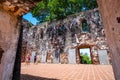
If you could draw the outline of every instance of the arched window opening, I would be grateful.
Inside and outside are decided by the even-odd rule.
[[[88,26],[87,21],[88,20],[84,19],[82,21],[82,31],[84,32],[88,32],[89,30]]]

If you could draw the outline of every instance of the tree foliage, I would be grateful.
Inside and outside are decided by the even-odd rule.
[[[57,19],[62,19],[66,17],[68,15],[80,12],[83,10],[93,9],[97,7],[97,3],[96,0],[42,0],[42,1],[38,3],[36,7],[32,10],[33,15],[40,21],[42,22],[51,20],[56,18]]]
[[[84,54],[81,55],[82,59],[81,57],[81,62],[84,64],[91,64],[92,62],[90,58],[87,54],[88,53]]]

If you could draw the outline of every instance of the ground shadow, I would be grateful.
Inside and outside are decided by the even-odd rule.
[[[21,74],[21,80],[58,80],[60,79],[50,78],[40,77],[31,75],[25,74]]]

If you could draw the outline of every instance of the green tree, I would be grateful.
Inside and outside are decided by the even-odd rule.
[[[55,19],[62,19],[66,17],[68,15],[77,13],[82,11],[83,8],[88,9],[92,9],[97,7],[97,3],[96,0],[61,0],[63,1],[59,0],[42,0],[42,1],[37,4],[37,5],[32,11],[33,14],[39,21],[42,20],[41,22],[48,21]]]
[[[81,55],[82,59],[81,60],[83,64],[91,64],[92,62],[89,56],[85,54],[83,54]]]

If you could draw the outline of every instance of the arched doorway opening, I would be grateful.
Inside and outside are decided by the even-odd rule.
[[[90,52],[90,48],[82,48],[80,49],[79,49],[81,61],[81,64],[91,64],[92,63],[91,58]]]
[[[91,64],[92,62],[92,55],[91,48],[92,50],[92,45],[86,44],[81,44],[81,45],[77,47],[77,51],[79,56],[80,63],[82,64],[86,63],[84,64],[87,64],[87,62],[82,61],[83,59],[82,60],[83,56],[87,55],[86,56],[87,58],[87,61],[91,60],[90,61],[89,63],[88,61],[88,65],[90,63]],[[87,54],[83,52],[86,52],[87,49]],[[84,53],[81,53],[82,52]],[[85,61],[86,61],[86,60],[85,59]]]
[[[86,54],[89,58],[86,59],[90,60],[89,59],[92,61],[88,62],[88,64],[100,64],[98,51],[101,50],[99,46],[95,45],[87,44],[80,44],[82,45],[78,45],[76,48],[77,59],[77,63],[82,64],[83,64],[82,60],[82,56],[81,52],[83,52],[85,54],[86,52]],[[107,58],[109,55],[110,54],[107,54]],[[110,57],[109,56],[109,58],[110,58]]]

